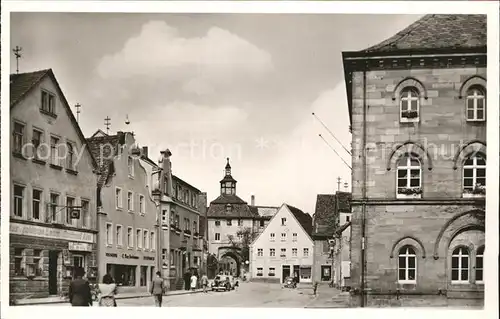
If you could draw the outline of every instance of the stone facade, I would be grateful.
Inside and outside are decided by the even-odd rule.
[[[420,61],[390,57],[394,52],[344,53],[350,111],[352,135],[352,215],[351,277],[354,289],[353,305],[380,306],[383,300],[392,305],[410,305],[418,299],[425,300],[434,299],[436,303],[449,304],[458,299],[464,299],[463,304],[482,305],[484,296],[484,288],[482,278],[482,248],[484,251],[484,194],[471,194],[465,191],[464,172],[465,160],[474,156],[485,160],[486,152],[486,121],[467,119],[468,91],[474,87],[485,94],[486,80],[485,47],[474,51],[469,49],[467,58],[459,59],[456,49],[439,57],[430,57],[433,49],[427,48]],[[419,178],[417,193],[410,195],[401,193],[398,177],[405,176],[400,161],[406,155],[418,161],[417,173],[412,167],[411,178]],[[410,119],[403,118],[401,108],[404,90],[410,88],[416,92],[418,117]],[[420,28],[431,19],[438,19],[440,24],[455,20],[426,17],[416,28]],[[460,267],[459,257],[451,257],[461,249],[465,256]],[[405,258],[406,249],[411,248],[412,260]],[[474,178],[476,182],[482,173],[475,168]],[[394,42],[407,40],[396,38]],[[370,58],[378,54],[384,57]],[[359,62],[353,62],[355,55]],[[464,277],[457,277],[460,271]],[[452,269],[462,269],[455,273]]]
[[[95,173],[96,163],[89,150],[83,136],[51,69],[36,72],[11,75],[11,154],[10,167],[11,185],[10,240],[10,265],[9,269],[11,298],[45,297],[51,295],[64,295],[67,291],[69,280],[73,277],[76,267],[83,267],[88,278],[92,281],[97,280],[96,245],[96,191],[97,177]]]

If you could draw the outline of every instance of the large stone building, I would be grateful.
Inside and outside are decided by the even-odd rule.
[[[151,193],[149,179],[150,165],[141,157],[143,150],[137,147],[134,135],[128,132],[119,132],[115,135],[109,135],[99,132],[87,140],[92,152],[100,167],[100,177],[96,186],[99,194],[98,217],[99,240],[98,245],[98,262],[99,276],[110,274],[123,292],[132,291],[146,291],[155,273],[155,260],[157,249],[157,209]]]
[[[97,275],[96,248],[96,202],[97,166],[84,137],[51,69],[28,73],[10,75],[11,156],[10,161],[11,192],[10,233],[10,293],[13,298],[45,297],[51,295],[64,295],[77,267],[83,267],[88,278],[95,281]]]
[[[223,178],[220,182],[220,195],[210,203],[207,213],[207,227],[208,249],[209,253],[215,255],[220,264],[222,270],[230,272],[238,276],[242,274],[241,267],[243,265],[245,271],[248,271],[247,266],[249,261],[247,256],[241,254],[243,246],[248,245],[264,230],[272,217],[277,211],[279,207],[265,206],[255,206],[255,195],[251,196],[251,205],[236,195],[236,185],[237,181],[231,176],[231,167],[228,157],[225,169],[225,174]]]
[[[312,236],[314,243],[313,280],[319,283],[326,283],[333,282],[337,286],[346,286],[346,279],[350,278],[350,261],[351,209],[350,205],[351,197],[351,193],[341,192],[334,194],[321,194],[317,195],[316,207],[313,217],[313,229]]]
[[[312,227],[312,217],[308,214],[299,209],[284,203],[278,210],[262,233],[259,234],[250,247],[250,276],[251,280],[283,283],[287,277],[293,277],[297,282],[312,283],[313,247],[313,241],[311,237]]]
[[[484,297],[483,274],[486,160],[486,15],[428,15],[381,43],[362,51],[343,53],[343,59],[353,142],[352,167],[352,256],[351,278],[355,289],[353,301],[355,305],[368,306],[384,303],[392,305],[414,305],[422,301],[424,305],[459,304],[483,304]]]

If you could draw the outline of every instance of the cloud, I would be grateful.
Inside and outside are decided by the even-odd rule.
[[[244,39],[226,30],[216,27],[211,27],[204,36],[187,38],[180,35],[177,29],[162,21],[151,21],[143,25],[140,34],[129,39],[120,51],[102,58],[97,67],[98,74],[105,79],[124,79],[144,76],[183,81],[188,91],[192,91],[206,93],[207,84],[202,81],[213,83],[231,83],[235,78],[246,77],[252,78],[259,77],[273,68],[272,59],[270,54]]]

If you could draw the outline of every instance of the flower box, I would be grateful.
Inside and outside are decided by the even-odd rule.
[[[421,198],[422,190],[421,188],[398,188],[397,193],[397,198]]]
[[[418,118],[418,112],[414,110],[407,110],[409,111],[404,111],[401,113],[401,117],[403,118],[412,119]]]

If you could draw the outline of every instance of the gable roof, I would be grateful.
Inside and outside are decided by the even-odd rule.
[[[249,206],[250,209],[254,215],[258,216],[262,219],[268,219],[270,220],[277,212],[279,208],[280,207],[268,206]]]
[[[29,93],[47,76],[49,76],[55,85],[59,98],[60,98],[68,116],[79,137],[83,147],[87,150],[91,160],[94,169],[98,169],[97,163],[87,144],[87,141],[80,128],[67,101],[53,72],[52,69],[46,69],[32,72],[13,74],[10,75],[10,109],[13,109]]]
[[[313,217],[313,237],[317,238],[332,237],[339,226],[339,213],[351,213],[351,204],[352,194],[347,192],[336,192],[336,194],[318,194],[317,197],[315,213]]]
[[[486,49],[487,42],[486,31],[486,15],[435,14],[429,14],[418,20],[393,36],[381,42],[362,51],[366,53],[384,53],[405,51],[412,50],[418,51],[431,50],[448,50],[463,49],[482,48]]]
[[[100,136],[87,139],[88,144],[90,150],[98,163],[100,175],[97,185],[99,189],[100,188],[107,183],[109,178],[114,171],[113,160],[114,156],[118,153],[119,146],[125,144],[125,133],[119,132],[115,135]]]
[[[271,224],[273,220],[277,215],[277,212],[283,208],[287,208],[291,214],[296,220],[304,231],[312,242],[312,236],[311,238],[312,230],[312,217],[308,214],[305,213],[301,210],[293,206],[283,203],[281,207],[278,210],[272,217],[270,221],[268,226],[255,238],[251,245],[257,242],[259,238],[263,235]]]
[[[100,129],[98,129],[91,137],[91,138],[96,137],[108,136],[110,135],[106,133]]]

